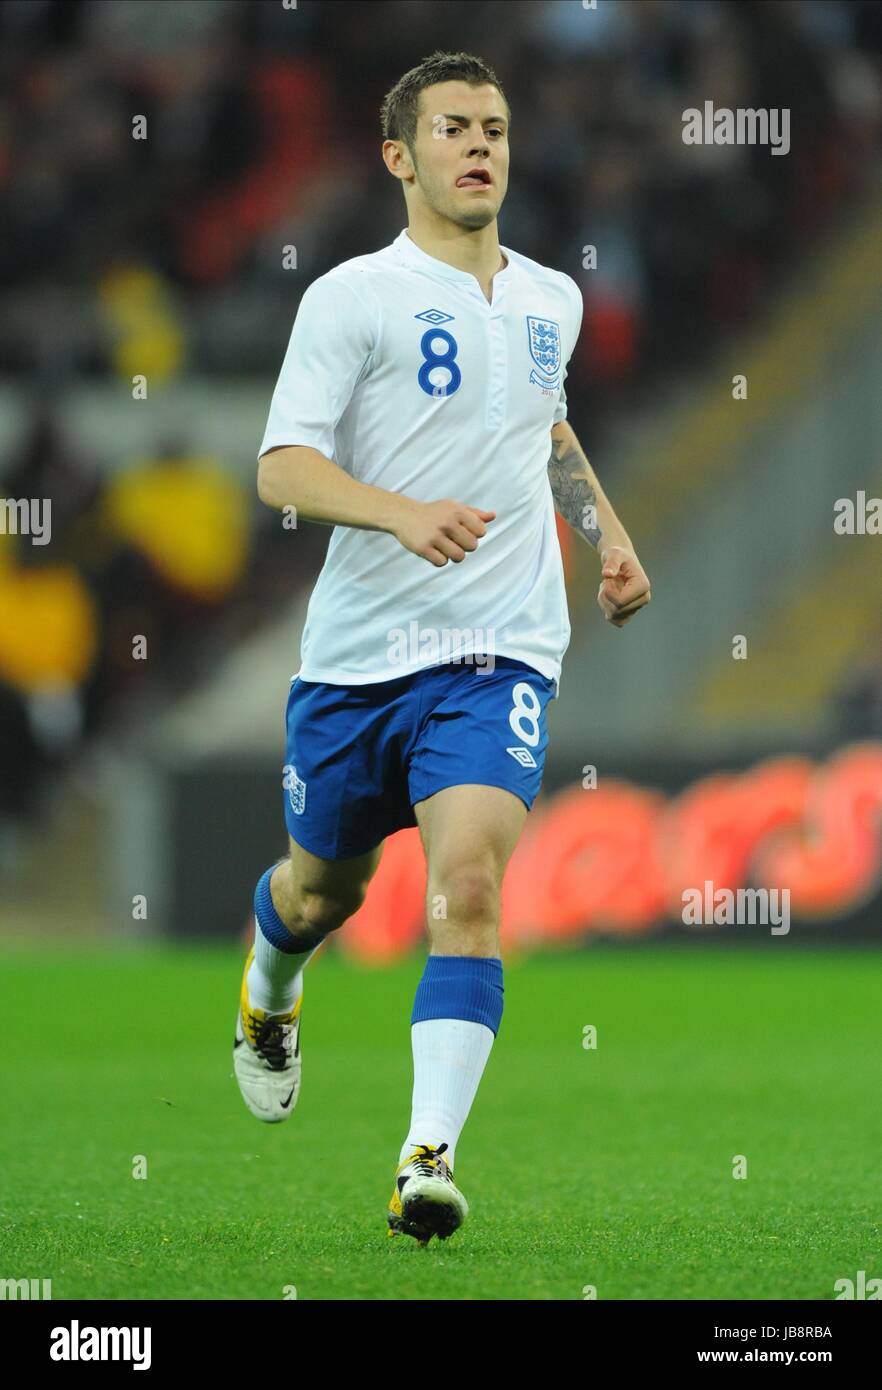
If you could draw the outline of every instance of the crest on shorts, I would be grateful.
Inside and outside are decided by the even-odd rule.
[[[561,352],[560,332],[559,325],[554,321],[533,316],[527,316],[529,343],[531,357],[538,371],[531,371],[530,382],[548,389],[554,389],[560,386]]]
[[[297,775],[296,768],[291,764],[286,764],[284,771],[284,781],[288,790],[289,800],[294,815],[301,815],[305,812],[306,792],[306,782]]]

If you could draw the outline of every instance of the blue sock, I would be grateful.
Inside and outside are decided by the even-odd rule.
[[[411,1024],[436,1019],[459,1019],[483,1024],[497,1035],[503,1011],[503,969],[501,959],[430,955],[416,991]]]
[[[271,897],[270,881],[278,862],[265,871],[258,882],[254,896],[254,911],[258,929],[265,939],[277,950],[285,953],[296,954],[298,949],[291,934],[277,913]]]

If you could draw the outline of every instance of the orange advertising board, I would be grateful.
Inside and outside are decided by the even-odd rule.
[[[882,743],[868,742],[848,746],[821,763],[795,756],[772,757],[741,773],[712,772],[673,797],[623,781],[601,779],[595,789],[569,787],[536,803],[508,869],[503,892],[502,940],[511,947],[580,940],[594,933],[644,935],[661,922],[681,920],[683,894],[707,883],[734,890],[750,885],[789,890],[790,909],[796,921],[828,921],[852,914],[877,892],[882,876]],[[424,935],[426,868],[418,831],[410,828],[390,838],[364,904],[340,934],[339,946],[364,961],[381,962],[411,949]]]

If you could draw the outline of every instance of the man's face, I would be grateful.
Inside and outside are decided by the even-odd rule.
[[[495,220],[507,190],[509,156],[507,107],[498,90],[492,85],[471,86],[463,81],[448,81],[426,88],[421,94],[413,161],[415,172],[414,190],[432,210],[463,228],[480,228]]]

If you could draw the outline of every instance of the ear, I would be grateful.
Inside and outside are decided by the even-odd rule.
[[[415,172],[410,153],[404,141],[398,140],[385,140],[382,147],[382,156],[388,170],[395,177],[402,180],[412,178]]]

